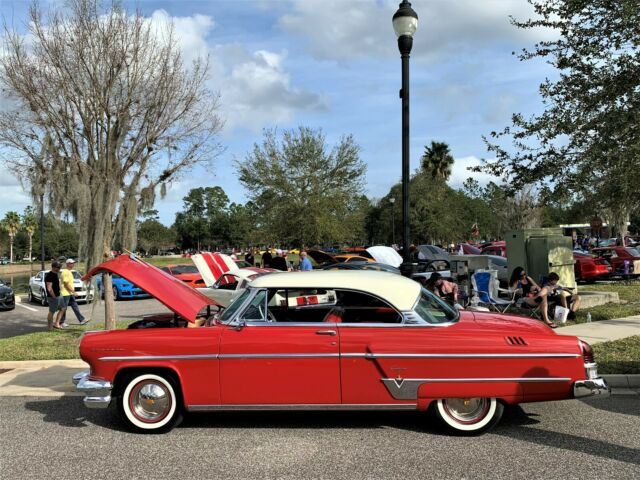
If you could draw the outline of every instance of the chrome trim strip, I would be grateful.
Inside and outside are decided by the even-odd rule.
[[[191,412],[216,411],[249,411],[272,410],[298,410],[302,411],[313,410],[407,410],[415,410],[418,404],[412,403],[405,404],[247,404],[219,405],[192,405],[187,407],[187,410]]]
[[[218,358],[218,354],[198,354],[194,355],[162,355],[156,356],[152,355],[142,356],[116,356],[100,357],[99,360],[108,362],[115,361],[145,361],[168,360],[191,360],[214,359]]]
[[[443,353],[429,354],[393,353],[342,353],[341,356],[348,358],[364,358],[368,359],[389,358],[502,358],[571,358],[580,357],[580,354],[558,353],[514,353],[502,354],[498,353],[466,354],[445,354]]]
[[[572,378],[554,377],[521,377],[517,378],[432,378],[410,379],[399,379],[383,378],[381,380],[394,399],[401,400],[416,400],[418,397],[418,389],[422,384],[431,383],[488,383],[511,382],[531,383],[544,382],[568,382]]]
[[[337,358],[341,355],[337,353],[315,354],[311,353],[293,353],[289,354],[221,354],[217,357],[222,360],[227,359],[275,359],[298,358]]]
[[[579,354],[570,354],[566,353],[548,354],[537,353],[525,354],[428,354],[385,353],[381,354],[369,353],[325,353],[321,354],[311,353],[294,353],[286,354],[270,353],[258,354],[240,353],[238,354],[208,354],[178,355],[114,356],[100,357],[99,360],[107,362],[118,361],[148,361],[171,360],[202,360],[233,359],[259,359],[310,358],[333,358],[337,357],[348,358],[383,359],[387,358],[418,359],[459,359],[479,358],[483,359],[536,358],[570,358],[579,357]]]

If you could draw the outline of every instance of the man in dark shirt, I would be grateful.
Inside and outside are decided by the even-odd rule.
[[[61,329],[60,322],[61,315],[60,308],[60,302],[61,298],[60,293],[60,283],[58,275],[60,271],[61,265],[58,261],[52,261],[51,270],[47,272],[44,279],[46,288],[46,292],[48,299],[49,310],[47,318],[48,329],[52,331],[52,328]],[[56,312],[58,312],[55,321],[55,325],[53,322],[53,317]]]
[[[276,256],[272,259],[271,264],[271,268],[283,271],[287,271],[288,269],[287,263],[285,258],[284,258],[282,254],[283,254],[282,250],[278,249],[277,251],[276,249]]]
[[[270,251],[272,247],[270,245],[262,256],[261,261],[262,259],[263,267],[267,268],[271,267],[272,257],[272,255]]]

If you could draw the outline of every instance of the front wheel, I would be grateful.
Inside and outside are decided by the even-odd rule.
[[[504,410],[504,406],[495,398],[474,397],[476,398],[454,398],[440,399],[435,402],[434,408],[434,412],[439,421],[447,428],[463,435],[477,435],[485,432],[491,429],[499,422]]]
[[[167,431],[177,425],[182,420],[182,410],[174,384],[166,377],[155,374],[142,374],[128,378],[126,382],[124,392],[118,400],[118,405],[120,413],[125,422],[134,430],[144,433]]]
[[[41,290],[41,295],[40,302],[42,306],[46,306],[48,305],[48,301],[47,296],[45,290]]]

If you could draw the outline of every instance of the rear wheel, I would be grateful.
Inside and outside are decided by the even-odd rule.
[[[29,286],[28,295],[28,301],[29,303],[33,303],[34,300],[33,293],[30,287]]]
[[[464,435],[475,435],[486,432],[495,426],[499,421],[503,413],[504,407],[496,398],[475,397],[473,398],[455,398],[439,399],[435,404],[433,409],[436,416],[445,427],[458,433]]]
[[[118,405],[120,413],[123,419],[133,430],[144,433],[168,431],[179,423],[182,418],[182,407],[179,403],[179,398],[176,387],[170,379],[162,375],[152,374],[139,374],[128,377],[125,381],[123,394],[118,398]]]
[[[119,300],[119,293],[117,287],[114,286],[113,289],[113,297],[115,301]]]

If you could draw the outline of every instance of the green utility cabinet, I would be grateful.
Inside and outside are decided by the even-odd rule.
[[[572,237],[563,236],[561,228],[539,228],[509,231],[505,234],[509,276],[516,267],[521,266],[525,269],[530,277],[539,282],[542,276],[546,276],[551,272],[556,272],[560,278],[559,283],[564,287],[577,288],[574,272],[573,245]]]

